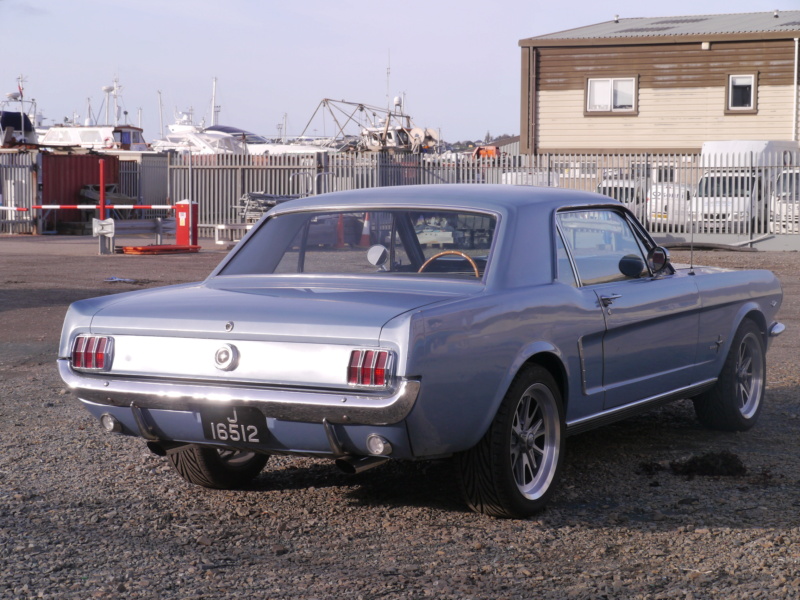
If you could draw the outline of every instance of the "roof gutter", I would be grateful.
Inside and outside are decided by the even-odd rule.
[[[669,45],[690,44],[706,42],[731,42],[781,40],[789,40],[791,35],[798,31],[794,29],[790,31],[780,31],[733,33],[721,33],[631,36],[606,36],[569,38],[565,37],[537,37],[521,39],[517,44],[521,47],[570,47],[593,46],[659,45]]]

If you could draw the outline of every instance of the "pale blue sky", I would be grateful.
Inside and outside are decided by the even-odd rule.
[[[25,75],[25,98],[35,98],[49,125],[77,113],[83,119],[87,113],[87,98],[91,98],[93,112],[100,113],[104,95],[101,89],[118,77],[129,122],[136,124],[140,108],[146,140],[160,137],[158,90],[162,93],[164,124],[173,122],[176,110],[194,109],[196,120],[211,118],[212,78],[217,77],[217,104],[221,106],[219,122],[274,137],[286,113],[288,134],[299,135],[323,97],[386,106],[389,96],[405,95],[407,111],[419,126],[439,129],[447,141],[482,138],[488,130],[494,135],[519,133],[520,39],[621,18],[791,10],[800,9],[799,0],[673,0],[668,3],[646,3],[639,0],[586,1],[522,0],[292,0],[0,0],[0,20],[3,24],[4,67],[0,72],[0,93],[15,91],[17,76]],[[334,133],[330,120],[313,123],[318,135]]]

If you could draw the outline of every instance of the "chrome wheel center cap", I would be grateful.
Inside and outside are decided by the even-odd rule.
[[[522,440],[523,444],[527,450],[532,449],[535,445],[535,435],[529,431],[523,434]]]

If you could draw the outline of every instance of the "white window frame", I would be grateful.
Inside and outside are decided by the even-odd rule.
[[[588,78],[586,89],[586,114],[593,114],[600,113],[607,114],[612,113],[629,114],[637,112],[638,77],[631,77]],[[615,106],[615,92],[619,89],[617,86],[626,83],[630,83],[631,105]],[[600,105],[597,101],[593,102],[597,94],[606,95],[605,102]],[[607,86],[607,89],[597,89],[604,85]]]
[[[757,110],[757,90],[758,78],[756,74],[752,73],[734,73],[728,75],[726,90],[726,112],[735,113],[742,113],[740,112],[752,113]],[[735,96],[734,91],[735,86],[734,83],[737,79],[741,83],[744,80],[749,80],[750,92],[750,104],[746,106],[734,106],[734,100]],[[739,87],[745,84],[738,83]]]

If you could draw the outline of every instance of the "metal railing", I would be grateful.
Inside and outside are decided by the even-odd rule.
[[[0,233],[6,234],[15,233],[33,233],[34,229],[31,207],[36,204],[38,183],[36,166],[34,154],[28,153],[0,153],[0,210]]]
[[[141,204],[158,204],[190,198],[199,204],[201,234],[210,235],[218,224],[243,224],[242,200],[249,194],[264,194],[278,198],[293,198],[335,191],[401,185],[468,183],[548,186],[602,193],[626,204],[657,238],[678,241],[691,239],[748,245],[769,238],[794,239],[800,246],[800,153],[796,151],[767,154],[733,153],[705,156],[698,154],[554,154],[481,157],[459,154],[427,155],[363,153],[299,154],[256,156],[143,156],[140,162],[124,161],[120,162],[120,189]],[[32,154],[0,154],[0,181],[3,195],[0,214],[0,233],[30,232],[35,214],[15,211],[36,205],[38,171]]]
[[[259,157],[180,157],[170,163],[170,193],[173,198],[193,197],[200,205],[201,227],[236,222],[235,208],[247,193],[263,193],[277,196],[294,197],[333,191],[400,185],[467,183],[549,186],[601,193],[625,203],[655,235],[679,238],[693,236],[720,238],[724,243],[746,243],[769,236],[798,234],[800,152],[783,152],[756,156],[751,153],[705,156],[695,154],[562,154],[476,158],[468,155],[348,154],[291,155]]]

